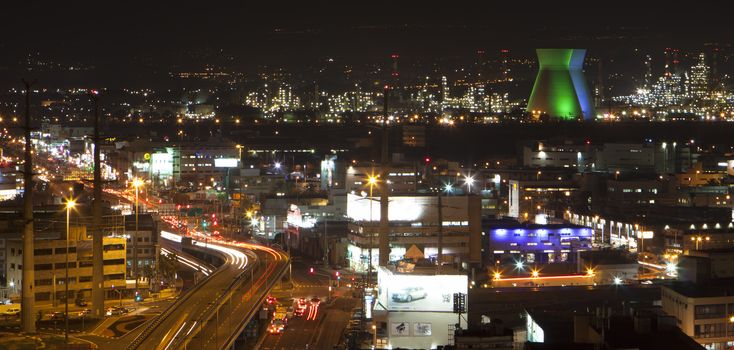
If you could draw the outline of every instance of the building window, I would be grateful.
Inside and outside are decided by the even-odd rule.
[[[62,247],[60,248],[56,248],[55,250],[55,254],[66,254],[66,247]],[[77,253],[76,252],[76,247],[69,247],[69,254]]]
[[[714,323],[712,324],[703,324],[694,326],[694,336],[698,338],[707,338],[724,337],[726,333],[726,323]]]
[[[720,318],[724,318],[726,314],[726,308],[725,304],[711,304],[709,305],[696,305],[694,313],[695,313],[695,319],[705,319]]]
[[[39,271],[46,270],[52,270],[52,268],[53,268],[51,263],[46,263],[48,264],[35,264],[35,270]]]
[[[55,265],[55,269],[63,269],[66,267],[66,263],[56,263]],[[69,268],[76,268],[77,263],[75,262],[69,262]]]
[[[38,301],[49,301],[51,298],[51,293],[49,292],[38,292],[40,293],[35,293],[35,300]]]
[[[104,265],[122,265],[125,263],[124,259],[113,259],[109,260],[104,260]]]
[[[53,253],[53,249],[49,248],[45,248],[43,249],[34,249],[34,256],[52,255]]]

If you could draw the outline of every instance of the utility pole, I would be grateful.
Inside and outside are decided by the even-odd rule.
[[[94,105],[94,129],[93,133],[94,151],[93,197],[92,212],[93,216],[92,229],[92,241],[93,247],[92,266],[92,314],[97,318],[101,319],[104,315],[104,288],[103,251],[103,237],[101,221],[101,211],[102,189],[100,152],[99,117],[98,102],[99,92],[96,90],[91,90],[90,95]]]
[[[324,232],[323,243],[324,249],[324,259],[323,263],[325,268],[328,267],[329,263],[329,251],[327,235],[328,235],[328,221],[325,217],[324,220]]]
[[[31,82],[23,80],[26,92],[25,101],[26,105],[24,130],[25,138],[24,167],[24,214],[23,249],[22,260],[24,265],[22,271],[21,324],[23,333],[36,333],[34,310],[35,292],[33,287],[35,279],[34,268],[34,251],[33,198],[33,178],[32,155],[30,108],[30,99],[31,87],[36,81]]]
[[[440,274],[442,269],[443,253],[443,218],[442,207],[443,209],[442,200],[442,193],[443,189],[440,189],[438,196],[438,229],[437,252],[437,274]]]
[[[384,99],[383,110],[382,140],[381,155],[381,181],[379,183],[381,188],[380,207],[380,215],[379,238],[378,242],[379,246],[379,266],[385,267],[388,263],[390,250],[389,245],[389,217],[388,203],[389,199],[388,188],[389,161],[388,142],[389,142],[387,125],[388,121],[388,105],[389,85],[385,85],[383,95]]]

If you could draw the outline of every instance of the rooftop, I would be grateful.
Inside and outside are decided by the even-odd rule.
[[[670,289],[686,297],[693,298],[706,298],[713,297],[734,296],[734,278],[727,278],[725,279],[717,279],[711,280],[705,283],[681,282],[675,282],[669,285],[662,287]]]

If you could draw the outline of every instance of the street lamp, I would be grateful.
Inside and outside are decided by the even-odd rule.
[[[66,239],[65,262],[65,283],[64,281],[65,289],[65,345],[69,343],[68,339],[69,329],[69,309],[68,311],[69,304],[68,300],[69,294],[69,265],[69,248],[70,226],[70,211],[74,208],[76,203],[73,199],[68,199],[65,206],[66,210]]]
[[[474,184],[476,180],[472,176],[466,175],[464,179],[464,181],[467,187],[468,193],[471,193],[471,188],[473,184]]]
[[[373,189],[375,185],[376,185],[378,181],[377,177],[373,175],[368,175],[368,183],[370,190],[369,194],[370,212],[370,229],[369,233],[370,237],[369,243],[368,272],[368,286],[371,287],[372,262],[373,255],[372,251],[373,245],[373,237],[374,235],[371,229],[372,228],[373,218],[372,214],[373,212]]]
[[[695,241],[696,245],[696,250],[699,250],[699,244],[704,241],[710,241],[710,236],[702,237],[704,236],[695,236],[690,238],[692,239],[690,240]]]
[[[238,149],[239,157],[239,161],[242,161],[242,150],[244,147],[244,146],[237,144],[236,147]]]
[[[135,288],[136,298],[138,291],[139,287],[138,283],[138,269],[137,246],[137,239],[139,227],[139,187],[143,186],[144,182],[138,178],[135,178],[132,183],[132,184],[135,189],[135,232],[132,237],[133,243],[133,276],[135,279]]]

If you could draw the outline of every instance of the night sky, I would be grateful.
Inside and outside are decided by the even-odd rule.
[[[203,1],[182,3],[174,1],[113,1],[114,5],[104,1],[25,1],[20,4],[6,5],[0,23],[0,64],[11,67],[32,51],[60,61],[79,62],[125,70],[144,64],[198,64],[230,55],[235,65],[278,64],[298,65],[334,55],[349,60],[368,60],[398,52],[405,57],[470,55],[478,49],[508,48],[527,52],[536,47],[581,47],[612,52],[619,49],[642,48],[657,50],[670,46],[684,48],[715,41],[726,44],[733,38],[734,31],[723,1],[688,1],[611,1],[601,2],[547,1],[540,5],[530,1],[501,2],[497,1],[275,1],[264,2],[242,1],[233,2]]]

